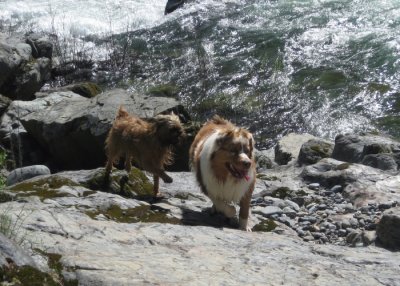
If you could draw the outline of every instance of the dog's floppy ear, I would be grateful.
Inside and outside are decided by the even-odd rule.
[[[254,145],[254,139],[252,135],[250,133],[249,144],[250,152],[250,156],[253,157]]]
[[[129,116],[129,114],[123,106],[122,104],[119,108],[118,112],[117,113],[116,119],[124,118],[125,117]]]
[[[226,131],[221,134],[220,134],[219,138],[217,138],[216,142],[218,147],[220,147],[226,143],[227,141],[231,140],[234,135],[234,132],[231,130],[227,131]]]

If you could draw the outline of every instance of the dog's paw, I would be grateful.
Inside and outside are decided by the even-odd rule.
[[[248,223],[248,219],[245,219],[239,218],[239,229],[249,232],[252,232],[252,228],[250,227]]]
[[[174,180],[170,177],[168,176],[164,178],[163,177],[163,181],[166,183],[172,183],[173,181]]]

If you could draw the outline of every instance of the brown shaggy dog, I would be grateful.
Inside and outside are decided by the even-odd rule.
[[[155,197],[159,195],[159,178],[161,177],[165,183],[171,183],[173,179],[165,173],[164,166],[173,163],[173,157],[172,149],[174,145],[178,144],[184,135],[184,131],[179,120],[179,117],[174,114],[164,115],[158,115],[153,118],[143,120],[138,117],[131,115],[121,106],[118,112],[115,120],[106,140],[106,153],[108,160],[106,166],[106,178],[108,178],[112,169],[113,163],[121,157],[125,156],[125,170],[129,173],[131,169],[132,158],[136,164],[144,170],[153,174],[154,182],[153,192]]]
[[[200,186],[202,191],[210,198],[213,203],[213,211],[221,212],[230,219],[236,215],[235,203],[240,203],[239,222],[240,228],[247,231],[251,231],[248,222],[251,197],[254,189],[256,176],[255,169],[255,163],[253,153],[253,138],[250,132],[242,128],[237,127],[228,121],[216,116],[212,120],[208,121],[200,130],[196,136],[190,148],[190,160]]]

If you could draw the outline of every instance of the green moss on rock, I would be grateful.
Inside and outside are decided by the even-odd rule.
[[[0,203],[3,203],[8,202],[13,200],[13,196],[10,194],[6,192],[0,190]]]
[[[36,251],[42,255],[47,257],[47,263],[49,267],[49,268],[53,270],[52,274],[54,278],[59,283],[56,285],[71,286],[77,286],[79,281],[75,280],[65,280],[62,274],[62,271],[65,270],[63,265],[61,262],[62,255],[55,253],[48,253],[40,249],[35,249],[35,251]],[[75,269],[68,269],[73,271]]]
[[[280,179],[276,176],[271,176],[266,174],[260,173],[258,175],[257,173],[257,178],[262,179],[260,180],[271,181],[277,181]]]
[[[277,198],[283,199],[290,196],[291,194],[291,190],[287,187],[280,187],[272,192],[271,196]]]
[[[179,92],[179,88],[177,86],[170,84],[164,84],[162,85],[154,86],[149,88],[147,92],[149,94],[153,96],[173,97],[176,98]]]
[[[335,169],[340,171],[348,169],[351,165],[351,163],[346,163],[348,162],[337,165]]]
[[[268,220],[263,220],[252,228],[252,231],[269,232],[273,231],[277,226],[277,224],[271,219],[266,219]]]
[[[23,266],[19,267],[15,265],[10,265],[9,267],[3,266],[0,270],[0,276],[2,279],[2,285],[20,285],[43,286],[57,286],[61,285],[59,282],[54,280],[52,276],[47,273],[42,272],[37,269],[30,266]]]
[[[82,184],[85,187],[92,190],[99,190],[107,192],[116,193],[128,197],[149,196],[153,196],[153,184],[149,180],[145,174],[138,168],[132,167],[132,171],[128,174],[124,171],[114,169],[111,173],[108,180],[105,177],[105,170],[100,171],[95,173],[94,176]]]
[[[69,86],[68,89],[69,90],[80,95],[84,97],[91,98],[97,95],[102,91],[100,87],[96,84],[91,82],[81,82],[83,83],[79,83]]]
[[[102,214],[109,219],[121,223],[129,223],[146,222],[150,222],[167,223],[176,224],[180,223],[180,220],[168,216],[167,212],[165,212],[158,210],[152,210],[151,205],[144,205],[133,208],[123,209],[116,205],[113,205],[104,211],[100,210],[92,211],[87,211],[86,214],[94,220],[98,215]]]
[[[15,185],[8,189],[13,192],[17,192],[19,196],[37,196],[42,199],[66,196],[69,195],[56,191],[63,186],[79,186],[79,184],[71,180],[57,175],[51,176],[31,181],[25,181]]]

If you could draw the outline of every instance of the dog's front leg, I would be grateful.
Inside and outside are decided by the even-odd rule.
[[[164,170],[161,170],[157,173],[159,173],[159,177],[161,177],[164,182],[167,183],[172,183],[173,181],[173,179],[171,177],[166,174]]]
[[[250,203],[253,190],[254,186],[254,184],[249,188],[251,189],[247,192],[245,194],[240,201],[239,221],[239,228],[246,231],[251,231],[251,229],[248,223],[250,208]]]
[[[126,154],[125,165],[125,169],[129,177],[129,173],[130,175],[132,165],[131,164],[132,157],[128,154]]]
[[[157,175],[153,175],[153,184],[154,182],[153,189],[153,196],[155,197],[159,196],[159,176]]]

